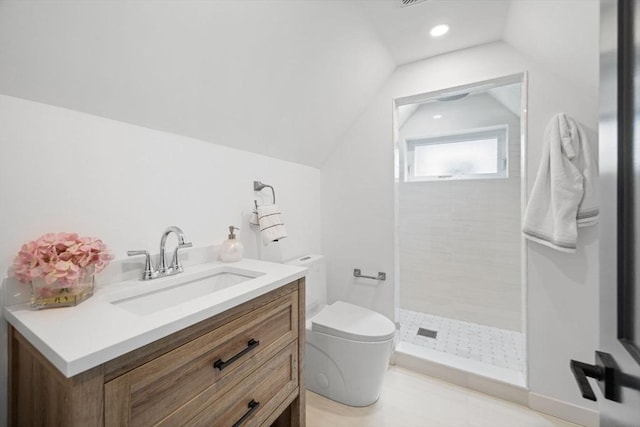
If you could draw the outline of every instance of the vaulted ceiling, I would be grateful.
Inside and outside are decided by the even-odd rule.
[[[374,27],[381,40],[398,65],[412,62],[437,55],[503,39],[502,38],[510,5],[510,0],[429,0],[418,2],[406,7],[400,7],[400,0],[377,1],[367,0],[360,3],[364,14]],[[430,28],[440,24],[447,24],[451,29],[445,36],[435,39],[429,36]]]
[[[439,54],[502,39],[568,77],[583,67],[581,82],[587,90],[597,83],[597,71],[585,65],[591,61],[578,48],[594,40],[581,34],[576,18],[569,24],[561,20],[598,0],[560,0],[552,2],[533,0],[429,0],[402,8],[397,0],[299,0],[125,1],[36,1],[0,0],[0,93],[33,100],[250,151],[320,168],[344,133],[397,66]],[[449,23],[451,32],[438,40],[430,38],[427,31],[437,23]],[[545,52],[558,34],[565,38],[554,44],[561,48]],[[565,24],[578,32],[567,39]]]

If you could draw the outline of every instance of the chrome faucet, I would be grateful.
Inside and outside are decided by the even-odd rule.
[[[180,262],[178,256],[178,249],[192,247],[192,242],[185,243],[183,230],[176,226],[170,226],[163,232],[160,244],[159,262],[158,273],[162,275],[176,274],[184,271],[183,267]],[[175,233],[178,239],[178,244],[174,250],[171,265],[167,268],[166,263],[165,247],[167,238],[172,232]]]
[[[158,263],[158,270],[154,269],[149,252],[145,250],[137,250],[127,251],[128,256],[145,255],[145,267],[140,280],[144,281],[176,274],[180,273],[185,270],[179,260],[178,253],[179,249],[192,247],[192,242],[185,242],[183,230],[176,226],[170,226],[162,234],[160,245],[160,251]],[[166,252],[165,248],[167,238],[171,233],[175,233],[178,239],[178,244],[174,250],[171,263],[168,268],[166,264]]]

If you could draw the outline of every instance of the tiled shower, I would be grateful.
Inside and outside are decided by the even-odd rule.
[[[400,293],[400,342],[398,350],[421,358],[442,361],[455,367],[522,385],[524,380],[525,354],[523,327],[520,220],[521,216],[521,166],[520,119],[515,108],[507,108],[504,95],[510,91],[512,99],[519,99],[520,84],[512,84],[498,88],[501,92],[484,91],[456,98],[454,102],[430,101],[413,106],[399,129],[400,163],[399,184],[397,188],[398,214],[398,238]],[[484,176],[464,177],[437,176],[416,180],[409,168],[418,166],[417,149],[410,151],[407,144],[446,144],[453,138],[461,139],[496,128],[507,129],[504,158],[505,174],[488,179]]]
[[[525,366],[524,333],[503,329],[404,309],[400,309],[400,350],[427,358],[435,351],[445,354],[452,366],[473,371],[506,381],[522,385]]]

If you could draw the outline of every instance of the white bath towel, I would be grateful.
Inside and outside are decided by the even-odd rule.
[[[576,252],[578,227],[596,224],[598,220],[598,199],[597,190],[598,168],[596,159],[583,128],[572,118],[561,112],[553,117],[545,131],[543,154],[538,172],[525,213],[522,230],[526,238],[564,252]]]
[[[265,245],[272,242],[277,241],[288,236],[281,217],[281,213],[277,205],[268,205],[266,206],[257,206],[258,220],[263,242]]]

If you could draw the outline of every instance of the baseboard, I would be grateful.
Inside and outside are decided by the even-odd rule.
[[[532,392],[529,392],[529,407],[537,411],[578,424],[585,427],[599,427],[599,411],[586,408]]]

